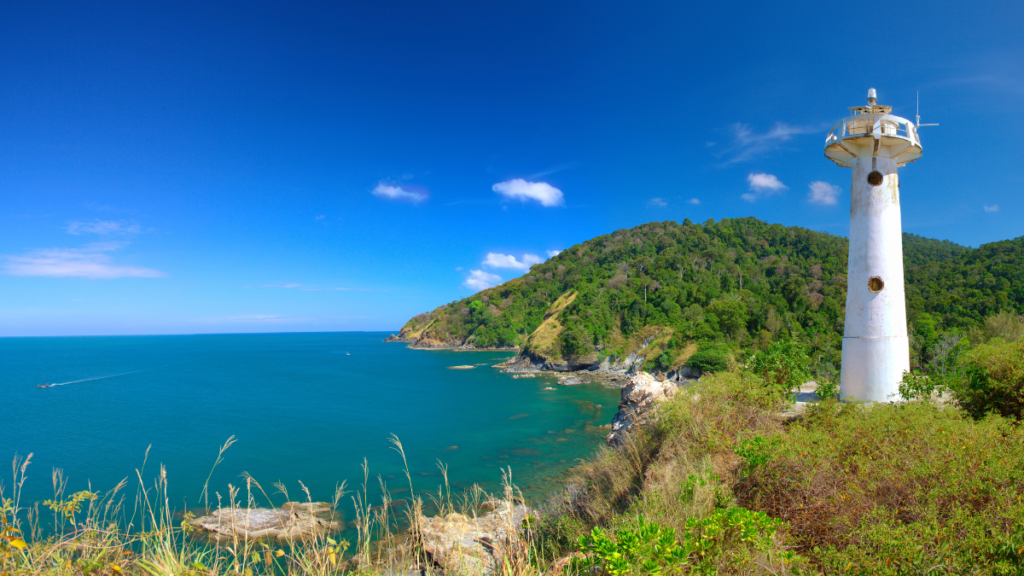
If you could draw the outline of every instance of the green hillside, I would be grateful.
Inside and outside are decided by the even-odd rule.
[[[412,318],[399,334],[416,346],[518,347],[526,354],[577,367],[623,356],[648,344],[646,368],[665,369],[680,365],[698,347],[723,349],[740,354],[761,348],[783,336],[802,341],[822,367],[838,368],[844,319],[848,239],[801,228],[769,224],[751,217],[699,223],[655,222],[601,236],[572,247],[533,268],[526,275]],[[912,363],[927,361],[929,345],[944,331],[965,331],[988,316],[1007,309],[1020,315],[1024,301],[1024,238],[992,243],[975,249],[904,233],[904,252],[908,314],[912,332],[919,322],[928,325],[912,337]]]

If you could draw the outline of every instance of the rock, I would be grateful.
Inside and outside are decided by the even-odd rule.
[[[330,504],[319,502],[306,503],[288,502],[278,509],[258,508],[219,508],[210,515],[192,519],[186,522],[216,542],[229,541],[235,538],[244,539],[276,539],[282,541],[299,541],[309,539],[340,530],[342,526],[332,518],[333,509]]]
[[[511,505],[503,501],[492,504],[494,511],[482,517],[472,518],[456,513],[430,518],[422,516],[418,518],[420,544],[432,561],[444,570],[446,575],[462,574],[489,575],[495,573],[497,564],[507,546],[518,543],[520,526],[531,510],[522,504]]]
[[[646,422],[647,416],[657,403],[674,396],[677,391],[677,386],[669,381],[659,381],[648,373],[642,372],[631,377],[626,385],[622,388],[619,409],[612,422],[612,431],[607,438],[607,444],[611,446],[620,444],[623,436],[633,427]]]

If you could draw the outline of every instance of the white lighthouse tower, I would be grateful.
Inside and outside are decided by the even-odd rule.
[[[843,341],[840,392],[841,398],[880,402],[890,402],[898,399],[898,385],[904,372],[909,370],[909,347],[906,316],[901,228],[900,191],[897,169],[921,157],[922,149],[915,124],[908,120],[891,114],[891,106],[878,105],[874,88],[868,91],[868,105],[848,108],[853,112],[831,131],[826,140],[824,155],[840,166],[852,169],[849,252],[845,330]]]

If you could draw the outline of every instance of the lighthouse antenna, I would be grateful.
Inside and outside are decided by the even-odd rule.
[[[920,120],[921,118],[919,112],[919,91],[917,91],[917,109],[915,118],[917,119],[915,123],[917,127],[926,126],[938,126],[939,124],[937,123],[921,124]]]

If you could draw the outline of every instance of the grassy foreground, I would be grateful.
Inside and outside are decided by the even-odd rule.
[[[1024,574],[1024,431],[1018,421],[995,414],[975,418],[961,409],[924,400],[872,407],[826,401],[812,406],[805,417],[788,422],[778,415],[788,399],[759,377],[738,371],[706,377],[659,407],[655,421],[617,450],[605,449],[570,472],[563,489],[536,507],[540,513],[527,519],[514,545],[507,546],[497,571],[508,576],[543,574],[899,574]],[[103,495],[77,493],[27,508],[17,500],[27,461],[15,463],[14,497],[5,497],[0,528],[0,573],[72,575],[213,575],[387,573],[417,561],[417,549],[397,533],[390,506],[369,507],[364,486],[355,496],[360,537],[353,547],[325,536],[309,542],[282,545],[240,541],[217,546],[196,544],[166,510],[164,472],[151,487],[140,482],[134,500],[122,498],[124,484]],[[453,498],[442,485],[432,503],[441,511],[472,514],[479,498]],[[259,485],[249,478],[245,487],[230,491],[232,505],[245,506]],[[39,538],[40,513],[53,515],[59,534]],[[414,497],[410,520],[423,502]],[[334,504],[345,494],[340,486]]]

